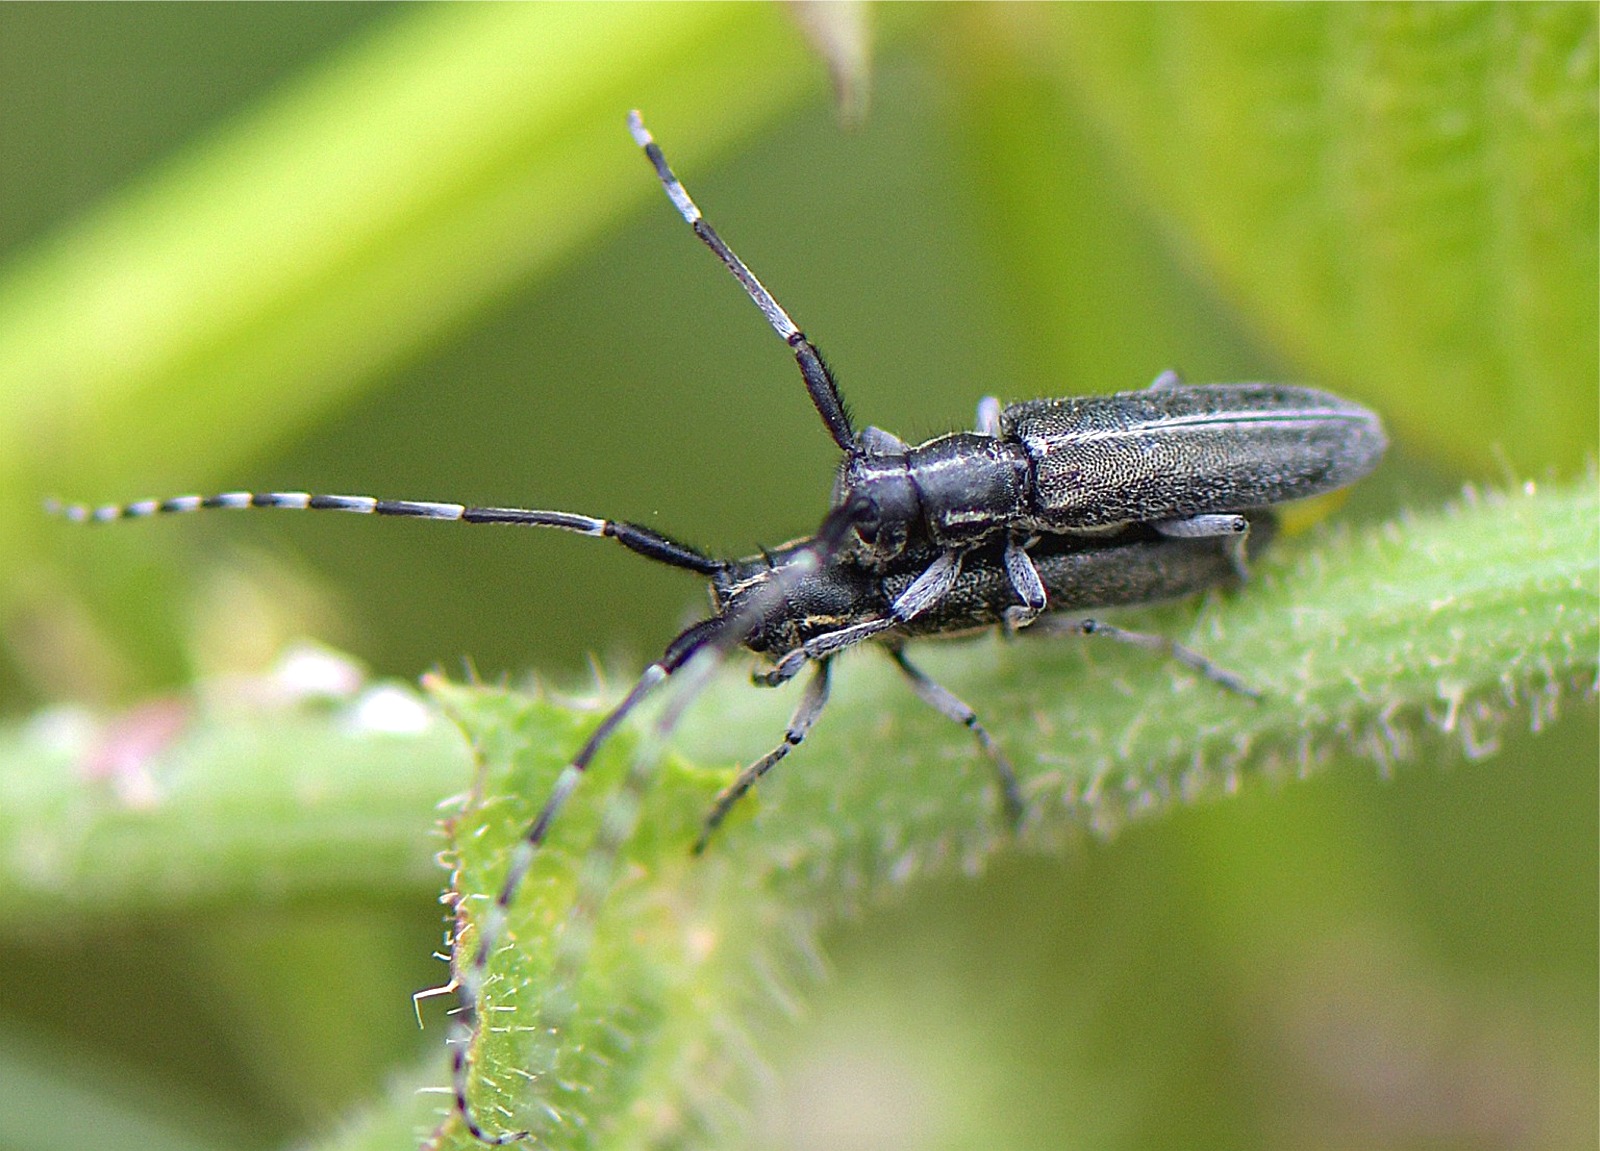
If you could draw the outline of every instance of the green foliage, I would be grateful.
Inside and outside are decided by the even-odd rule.
[[[755,67],[765,78],[684,149],[686,159],[744,132],[795,98],[805,73],[801,49],[772,33],[773,16],[753,7],[717,6],[697,11],[615,6],[556,8],[468,5],[414,10],[356,41],[326,68],[307,74],[69,230],[23,254],[0,283],[0,485],[33,498],[0,503],[0,579],[12,614],[50,614],[49,589],[63,577],[34,523],[40,493],[123,490],[145,483],[174,490],[214,476],[338,406],[381,371],[406,362],[519,282],[553,267],[594,236],[623,206],[652,192],[629,148],[615,145],[630,102],[697,121],[732,77]],[[144,645],[167,644],[144,623]],[[147,583],[122,595],[149,597]]]
[[[474,1093],[484,1113],[509,1126],[532,1125],[552,1147],[699,1145],[729,1136],[751,1069],[744,1017],[792,999],[809,978],[817,926],[918,880],[974,870],[1011,844],[996,822],[985,766],[963,733],[922,709],[884,666],[847,667],[833,708],[799,764],[762,790],[701,861],[686,852],[717,788],[779,726],[773,702],[731,673],[713,683],[656,781],[618,873],[585,874],[600,821],[615,818],[619,778],[640,751],[620,737],[598,761],[524,887],[487,990],[488,1038],[475,1049]],[[1268,692],[1260,704],[1231,697],[1184,671],[1119,648],[983,641],[928,655],[937,674],[981,706],[1021,767],[1031,811],[1021,847],[1040,852],[1189,800],[1232,793],[1256,776],[1302,775],[1331,760],[1478,757],[1494,749],[1508,723],[1546,726],[1571,692],[1586,693],[1596,673],[1598,500],[1588,484],[1576,489],[1475,496],[1449,512],[1291,543],[1263,565],[1248,591],[1211,600],[1184,636]],[[461,748],[437,725],[419,737],[356,735],[344,720],[207,711],[161,765],[158,801],[135,808],[83,788],[59,718],[10,733],[0,754],[7,833],[4,916],[14,934],[77,916],[165,912],[248,899],[304,903],[327,890],[402,890],[427,880],[425,818],[431,799],[463,781]],[[498,888],[508,854],[611,693],[579,702],[437,682],[433,692],[469,738],[481,766],[461,813],[450,815],[454,886],[468,915]],[[873,764],[847,776],[815,769],[827,761]]]
[[[1519,468],[1551,459],[1573,468],[1591,455],[1597,347],[1593,340],[1597,202],[1594,10],[1583,5],[1329,5],[1305,14],[1281,8],[1234,7],[1223,14],[1189,12],[1164,23],[1132,8],[1090,30],[1068,9],[1064,49],[1083,92],[1129,159],[1140,186],[1262,326],[1321,377],[1394,398],[1386,413],[1409,437],[1468,465],[1486,462],[1483,419]],[[1484,398],[1471,421],[1459,416],[1463,393]],[[1137,87],[1121,82],[1134,74],[1152,78]]]
[[[43,713],[0,734],[0,830],[13,880],[0,897],[0,916],[17,931],[30,922],[50,922],[52,931],[113,915],[138,916],[182,906],[223,905],[315,896],[319,889],[394,895],[428,885],[438,874],[430,842],[431,808],[461,777],[465,760],[458,742],[442,724],[416,736],[364,734],[335,716],[172,703],[194,709],[186,718],[183,739],[161,755],[161,778],[155,795],[118,796],[85,789],[86,764],[97,758],[113,764],[119,733],[86,712],[66,709]],[[109,783],[135,789],[143,785],[108,766]]]
[[[616,512],[735,546],[814,524],[826,467],[813,417],[770,335],[672,217],[620,129],[627,108],[643,107],[700,201],[839,365],[863,418],[912,435],[961,419],[974,398],[1129,388],[1176,364],[1193,379],[1298,376],[1363,399],[1390,422],[1395,456],[1331,526],[1274,547],[1245,591],[1151,613],[1136,624],[1182,639],[1267,691],[1255,705],[1139,653],[1093,642],[929,645],[918,660],[977,708],[1024,773],[1031,815],[1020,846],[998,833],[988,768],[965,734],[922,708],[879,660],[847,660],[815,736],[729,823],[705,860],[686,855],[711,794],[779,733],[792,698],[718,677],[667,747],[650,747],[648,720],[612,743],[555,831],[491,967],[489,1030],[474,1051],[473,1095],[489,1122],[550,1132],[550,1147],[742,1146],[769,1015],[815,994],[819,932],[860,910],[915,906],[923,959],[967,911],[939,882],[1089,843],[1138,819],[1174,859],[1159,880],[1193,897],[1152,933],[1192,965],[1178,989],[1136,964],[1030,971],[1016,1034],[1048,1057],[1000,1056],[944,1016],[904,1032],[951,1044],[959,1087],[983,1099],[979,1141],[1066,1113],[1095,1146],[1316,1145],[1280,1048],[1308,1028],[1324,961],[1373,985],[1427,978],[1442,1025],[1522,1038],[1464,1071],[1381,1036],[1408,1073],[1404,1098],[1332,1091],[1358,1136],[1399,1145],[1493,1145],[1500,1128],[1404,1127],[1441,1099],[1518,1071],[1545,1085],[1583,1068],[1573,1113],[1592,1111],[1593,987],[1593,910],[1594,842],[1559,830],[1588,793],[1545,795],[1556,757],[1591,758],[1596,656],[1596,12],[1590,4],[892,8],[870,112],[857,136],[836,133],[822,70],[777,9],[752,6],[451,6],[384,13],[221,123],[192,122],[189,144],[0,267],[0,598],[8,696],[113,699],[171,683],[181,731],[123,774],[91,771],[128,718],[54,705],[0,729],[0,962],[30,1002],[0,1009],[0,1044],[38,1104],[0,1116],[0,1129],[49,1147],[82,1091],[149,1059],[150,1088],[103,1098],[125,1145],[268,1145],[369,1097],[377,1102],[318,1146],[390,1148],[427,1135],[446,1113],[440,1011],[416,1040],[406,995],[435,978],[440,798],[466,940],[512,844],[614,687],[571,696],[573,652],[657,645],[682,607],[682,588],[606,584],[623,558],[500,538],[426,562],[346,520],[300,563],[234,560],[225,542],[284,525],[183,523],[88,535],[39,521],[42,494],[116,499],[260,476],[442,495]],[[318,566],[337,614],[395,588],[425,609],[363,638],[404,673],[458,650],[540,667],[540,691],[433,684],[477,756],[441,721],[412,736],[364,731],[344,709],[221,705],[210,672],[304,624]],[[1330,764],[1460,763],[1505,743],[1526,812],[1480,811],[1466,772],[1436,830],[1466,838],[1482,872],[1446,870],[1391,924],[1368,888],[1412,889],[1449,851],[1385,839],[1346,811],[1270,812],[1283,844],[1227,830],[1185,855],[1186,799],[1245,794]],[[1042,886],[964,897],[995,914],[975,968],[1000,970],[1053,915]],[[1075,941],[1136,934],[1149,894],[1126,866],[1072,907]],[[1344,885],[1330,907],[1288,914],[1297,847],[1384,880]],[[61,1005],[104,1056],[89,1078],[31,1030]],[[645,805],[615,871],[588,846],[635,790]],[[1051,1012],[1106,1002],[1099,1063],[1052,1047],[1096,1022]],[[214,1117],[197,1085],[237,1079],[238,1122]],[[1581,712],[1544,756],[1512,732],[1546,729],[1562,707]],[[833,60],[859,89],[856,13]],[[1520,1129],[1545,1136],[1594,1126],[1538,1113]],[[1390,942],[1370,967],[1346,959],[1355,937]],[[894,977],[847,1013],[914,984],[903,957]],[[493,411],[469,432],[440,430],[453,412]],[[1127,843],[1072,856],[1113,869]],[[1239,1048],[1250,1088],[1218,1078]],[[1142,1008],[1162,1018],[1153,1038],[1128,1029]],[[1251,1019],[1217,1034],[1188,1016]],[[569,616],[575,639],[530,629]],[[1430,958],[1407,968],[1396,935]],[[186,1100],[157,1122],[150,1099]]]

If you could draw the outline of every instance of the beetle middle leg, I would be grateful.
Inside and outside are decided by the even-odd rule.
[[[1227,554],[1241,584],[1249,578],[1246,557],[1246,542],[1250,529],[1250,521],[1242,514],[1201,514],[1181,519],[1159,521],[1152,524],[1153,528],[1164,537],[1179,539],[1210,538],[1227,538]]]
[[[1004,627],[1008,635],[1032,624],[1047,607],[1047,593],[1038,571],[1026,550],[1026,541],[1012,537],[1007,543],[1003,561],[1012,587],[1022,603],[1004,609]]]
[[[994,766],[1008,825],[1014,830],[1020,828],[1024,813],[1024,806],[1020,788],[1014,769],[1003,751],[980,721],[972,708],[909,661],[900,645],[894,645],[887,649],[891,658],[906,676],[913,690],[921,700],[942,714],[972,732],[982,750]]]

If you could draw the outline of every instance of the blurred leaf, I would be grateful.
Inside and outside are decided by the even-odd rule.
[[[44,1036],[11,1028],[0,1031],[0,1074],[12,1099],[26,1102],[26,1107],[0,1107],[0,1146],[10,1151],[57,1151],[62,1147],[100,1144],[133,1151],[221,1151],[244,1144],[235,1117],[213,1109],[138,1068],[121,1063],[111,1064],[84,1050],[69,1051]]]
[[[281,436],[381,367],[403,359],[491,296],[576,248],[625,203],[650,194],[649,183],[630,179],[640,161],[623,133],[621,113],[632,99],[667,119],[688,115],[716,86],[718,68],[749,67],[752,52],[771,55],[769,84],[737,108],[722,108],[682,151],[701,155],[797,96],[806,75],[803,57],[770,31],[769,17],[752,8],[664,9],[651,6],[543,7],[493,5],[416,9],[302,82],[17,265],[0,288],[0,357],[7,394],[0,444],[41,464],[34,435],[97,437],[99,481],[123,477],[171,444],[209,438],[213,465],[264,439]]]
[[[1144,386],[1163,370],[1178,369],[1193,382],[1278,377],[1284,366],[1242,335],[1242,318],[1214,298],[1207,283],[1186,275],[1160,229],[1171,221],[1157,220],[1119,174],[1120,156],[1110,153],[1076,100],[1064,99],[1057,68],[1036,58],[1059,32],[1042,7],[1003,8],[1006,19],[994,19],[990,9],[961,8],[954,51],[947,52],[949,74],[960,98],[952,103],[963,176],[982,224],[982,250],[994,266],[993,280],[1005,303],[992,322],[1005,333],[1006,359],[993,386],[1006,398],[1109,392]]]
[[[0,874],[0,928],[11,934],[69,930],[76,924],[242,902],[302,900],[331,892],[406,893],[435,887],[439,874],[430,837],[436,801],[463,786],[468,776],[465,749],[457,734],[438,722],[419,735],[363,733],[338,716],[201,709],[165,747],[107,777],[91,771],[112,729],[83,710],[63,708],[40,713],[24,724],[0,730]]]
[[[335,1132],[304,1146],[314,1146],[322,1151],[393,1151],[412,1148],[423,1142],[449,1111],[449,1097],[438,1086],[438,1059],[430,1057],[425,1064],[409,1068],[394,1075],[380,1099],[351,1117]]]
[[[279,910],[242,900],[236,913],[194,920],[185,967],[203,988],[213,1014],[223,1020],[231,1054],[241,1062],[255,1090],[281,1107],[297,1130],[321,1128],[356,1101],[373,1097],[398,1064],[414,1059],[419,1050],[434,1050],[436,1037],[419,1032],[410,996],[443,970],[426,952],[427,884],[413,883],[406,888],[420,898],[384,901],[356,891],[337,903]]]
[[[1519,471],[1552,461],[1570,471],[1592,454],[1597,414],[1600,196],[1597,192],[1597,13],[1593,5],[1375,5],[1066,6],[1032,14],[1051,31],[1023,45],[1089,106],[1179,245],[1316,379],[1378,403],[1404,435],[1463,465],[1484,469],[1501,447]]]

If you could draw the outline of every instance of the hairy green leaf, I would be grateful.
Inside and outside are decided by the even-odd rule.
[[[834,706],[802,753],[793,756],[702,861],[685,852],[716,788],[781,730],[781,711],[729,676],[715,683],[666,757],[615,740],[560,823],[517,900],[480,1007],[488,1026],[474,1049],[473,1092],[480,1120],[496,1129],[531,1130],[550,1147],[701,1146],[716,1137],[748,1066],[741,1021],[753,1005],[787,1002],[805,972],[816,925],[915,878],[975,868],[1012,843],[997,821],[986,765],[965,733],[919,707],[886,667],[856,660],[839,679]],[[1230,793],[1251,777],[1305,773],[1339,757],[1374,760],[1385,769],[1425,748],[1476,757],[1491,749],[1505,722],[1548,723],[1565,693],[1591,691],[1597,668],[1597,498],[1588,484],[1577,490],[1472,494],[1450,511],[1359,530],[1335,530],[1266,562],[1245,593],[1214,597],[1185,625],[1180,608],[1156,621],[1265,690],[1262,703],[1231,697],[1190,673],[1134,652],[1068,644],[982,642],[951,647],[923,662],[977,707],[1017,761],[1031,804],[1022,850],[1056,850],[1085,831],[1102,834],[1175,801]],[[436,689],[477,747],[483,770],[472,804],[453,823],[453,855],[464,923],[457,963],[475,947],[475,914],[498,890],[508,854],[603,705],[440,685]],[[641,795],[643,831],[626,844],[619,868],[591,844],[603,824],[625,829]],[[440,1145],[470,1146],[455,1134]]]

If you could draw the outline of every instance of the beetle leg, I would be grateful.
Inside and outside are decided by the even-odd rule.
[[[1008,540],[1004,556],[1005,567],[1013,589],[1021,600],[1021,604],[1006,608],[1004,615],[1004,628],[1009,634],[1029,625],[1044,611],[1047,605],[1047,593],[1037,569],[1025,549],[1024,541],[1013,538]]]
[[[1238,535],[1227,541],[1225,548],[1236,577],[1240,584],[1247,583],[1250,575],[1247,559],[1246,541],[1248,533],[1248,527],[1246,532]]]
[[[906,622],[946,597],[959,576],[963,552],[952,549],[944,552],[896,598],[891,608],[891,616],[895,624]]]
[[[906,676],[913,690],[920,699],[949,719],[965,727],[972,732],[982,750],[994,766],[1008,823],[1014,831],[1020,827],[1025,812],[1019,784],[1012,765],[970,706],[928,676],[910,662],[899,644],[888,648],[889,655]]]
[[[1159,534],[1171,538],[1205,538],[1232,537],[1226,544],[1227,553],[1241,584],[1248,579],[1245,542],[1250,526],[1246,517],[1238,514],[1202,514],[1183,519],[1159,521],[1152,525]]]
[[[869,620],[814,637],[806,642],[801,649],[809,659],[821,659],[842,649],[907,622],[944,599],[955,584],[960,573],[963,554],[960,550],[951,549],[943,553],[894,600],[887,615],[878,619]]]
[[[1152,525],[1161,535],[1173,538],[1208,538],[1243,535],[1249,531],[1249,521],[1241,514],[1203,514],[1181,519],[1157,521]]]
[[[889,616],[872,619],[812,637],[780,658],[770,671],[752,673],[752,681],[760,686],[777,687],[795,677],[808,662],[821,662],[847,648],[858,644],[898,625],[901,621]]]
[[[693,854],[701,854],[733,806],[772,768],[803,742],[824,708],[829,696],[831,662],[824,658],[816,662],[814,673],[788,725],[782,742],[760,759],[741,770],[733,782],[720,793],[705,820],[699,837],[692,848]]]
[[[960,572],[963,553],[953,549],[943,553],[897,597],[886,615],[813,636],[780,658],[772,670],[753,675],[754,681],[764,686],[776,686],[794,677],[806,662],[823,660],[841,651],[903,624],[942,600],[954,585]]]
[[[1055,634],[1066,633],[1101,636],[1165,656],[1185,665],[1224,689],[1252,699],[1261,699],[1261,693],[1236,674],[1220,666],[1194,650],[1163,636],[1129,630],[1092,619],[1071,620],[1050,616],[1039,621],[1031,630],[1036,634]]]

